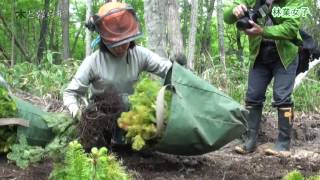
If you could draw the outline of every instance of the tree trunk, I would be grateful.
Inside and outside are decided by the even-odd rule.
[[[48,14],[50,2],[50,0],[45,0],[44,9],[44,17],[40,17],[42,22],[41,23],[41,27],[39,41],[38,49],[37,54],[37,58],[38,64],[40,64],[43,57],[43,52],[45,51],[46,47],[46,37],[48,30]]]
[[[243,63],[243,47],[241,43],[241,35],[239,30],[237,30],[236,38],[237,40],[237,56],[241,63]]]
[[[208,7],[206,13],[206,19],[204,23],[205,23],[203,27],[202,33],[201,48],[200,53],[203,54],[207,55],[211,53],[211,31],[210,31],[212,24],[212,18],[214,7],[215,0],[207,0],[206,3],[206,7]]]
[[[189,69],[194,69],[194,61],[195,45],[197,30],[197,25],[198,5],[198,1],[196,0],[192,0],[191,11],[191,26],[189,35],[188,46],[188,52],[187,65]]]
[[[189,25],[188,23],[190,18],[190,14],[191,8],[189,4],[188,0],[183,0],[183,6],[182,10],[183,8],[182,17],[183,17],[182,21],[183,19],[182,23],[183,21],[182,28],[183,44],[185,46],[186,46],[186,42],[188,38],[188,29]]]
[[[86,44],[85,42],[86,46],[86,57],[90,55],[92,53],[91,46],[91,34],[92,34],[90,30],[86,28]],[[89,19],[92,14],[92,0],[87,0],[86,3],[86,22]]]
[[[144,15],[145,23],[147,34],[147,47],[151,50],[163,57],[167,57],[168,56],[166,52],[166,26],[167,12],[166,14],[167,5],[165,0],[145,0],[144,3]]]
[[[0,55],[5,56],[3,57],[7,60],[10,60],[10,56],[7,54],[6,54],[4,49],[1,45],[0,43]],[[8,65],[9,65],[7,61],[3,61]]]
[[[74,51],[77,46],[77,43],[80,35],[84,27],[84,26],[82,23],[75,37],[75,40],[72,47],[71,54],[74,54]],[[90,52],[90,54],[86,55],[88,54],[85,55],[88,56],[91,54],[91,51],[90,44],[89,44]],[[90,42],[92,40],[88,41]],[[87,39],[86,42],[87,44]]]
[[[12,37],[16,37],[15,35],[9,27],[6,21],[5,22],[5,18],[2,16],[1,9],[0,10],[0,20],[2,21],[3,25],[4,29],[5,27],[5,32],[7,33],[9,38],[11,39]],[[20,51],[25,59],[26,60],[30,62],[30,59],[27,53],[26,52],[26,51],[21,44],[20,41],[17,40],[17,38],[14,38],[14,43]]]
[[[62,28],[63,46],[63,56],[64,60],[68,60],[68,59],[70,56],[70,48],[69,31],[69,0],[61,0],[61,4],[60,9],[61,7],[62,23]]]
[[[167,27],[168,31],[169,47],[170,51],[169,52],[170,56],[181,53],[184,53],[183,43],[181,29],[180,22],[179,9],[179,5],[176,0],[168,0],[168,7],[167,5],[168,10]]]
[[[56,25],[56,19],[54,18],[52,18],[51,25],[50,33],[49,38],[50,36],[49,43],[49,49],[54,51],[58,51],[57,47],[55,43],[55,39]],[[58,12],[58,10],[57,12],[58,8],[58,1],[54,1],[54,9],[53,11],[56,16]]]
[[[223,66],[224,72],[222,78],[223,76],[223,84],[222,84],[224,88],[227,88],[228,83],[227,82],[227,73],[225,59],[224,39],[224,28],[223,13],[223,9],[222,2],[221,0],[217,0],[217,16],[218,34],[218,42],[219,46],[220,58],[221,63]]]
[[[12,46],[11,51],[11,67],[13,67],[15,62],[15,36],[13,35],[11,37],[11,48]],[[12,25],[11,23],[12,27],[11,28],[14,35],[15,33],[15,0],[13,0],[12,5],[12,17],[11,15]]]

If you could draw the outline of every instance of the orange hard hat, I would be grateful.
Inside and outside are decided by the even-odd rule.
[[[126,43],[130,42],[142,36],[142,34],[138,20],[134,11],[129,5],[125,3],[115,2],[110,2],[105,4],[99,9],[98,14],[99,18],[95,21],[95,25],[97,30],[101,36],[102,40],[107,47],[114,47]]]

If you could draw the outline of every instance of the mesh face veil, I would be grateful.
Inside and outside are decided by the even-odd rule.
[[[141,37],[142,33],[137,16],[136,15],[133,8],[128,5],[124,3],[114,2],[104,4],[100,9],[94,21],[95,30],[99,33],[104,44],[109,48],[121,45],[132,41]]]

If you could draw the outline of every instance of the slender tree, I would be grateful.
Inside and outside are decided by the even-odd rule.
[[[10,40],[12,37],[15,37],[15,34],[9,26],[6,21],[4,15],[3,17],[2,13],[0,8],[0,20],[2,23],[6,33],[8,33],[5,35],[7,35]],[[21,44],[21,43],[17,38],[13,38],[14,39],[14,43],[22,54],[25,60],[30,61],[30,59],[27,53],[27,52]]]
[[[221,0],[217,0],[217,17],[218,35],[218,40],[220,56],[220,60],[222,65],[224,69],[223,78],[223,83],[222,85],[226,88],[228,84],[227,81],[227,72],[225,60],[225,55],[224,38],[224,28],[223,13],[223,9],[222,2]]]
[[[187,62],[188,68],[193,69],[194,67],[194,60],[195,46],[197,30],[197,24],[198,4],[198,0],[192,0],[191,3],[191,26],[189,35],[188,46],[188,54],[187,58],[188,64]]]
[[[82,23],[75,37],[75,39],[71,50],[71,54],[74,54],[75,49],[76,49],[79,37],[84,28],[84,26]],[[91,40],[91,36],[89,41],[88,42],[87,37],[87,33],[86,35],[86,52],[86,56],[89,56],[90,55],[92,51],[91,50],[90,44]],[[88,55],[87,53],[87,49],[88,51],[87,47],[88,48],[89,48],[89,53]],[[87,46],[89,43],[89,47],[88,47]]]
[[[86,29],[86,41],[85,39],[86,43],[86,56],[88,56],[92,53],[91,46],[90,47],[91,43],[91,34],[92,34],[90,30],[88,29]],[[92,0],[87,0],[86,3],[86,22],[89,19],[92,14]]]
[[[56,37],[57,24],[56,19],[55,17],[52,17],[50,30],[49,41],[49,49],[54,51],[58,51],[58,37]],[[54,0],[53,3],[53,11],[54,15],[58,16],[57,15],[59,10],[59,5],[58,0]]]
[[[188,1],[189,0],[183,0],[182,3],[182,13],[181,15],[182,29],[183,45],[186,46],[188,37],[188,33],[190,21],[189,22],[190,18],[191,6]]]
[[[236,39],[237,48],[238,48],[237,52],[237,56],[241,63],[243,63],[243,47],[241,43],[241,35],[239,30],[237,30]]]
[[[40,16],[41,22],[41,27],[39,41],[38,49],[37,54],[37,61],[40,65],[40,63],[43,57],[43,52],[45,51],[46,47],[46,38],[48,30],[48,14],[49,10],[50,0],[45,0],[44,7],[44,12],[43,16]]]
[[[212,24],[212,18],[214,7],[215,0],[205,0],[206,13],[205,15],[206,19],[204,20],[204,24],[202,30],[201,44],[200,53],[203,54],[207,55],[211,53],[211,48],[212,38],[211,40],[212,35],[210,33],[212,32],[210,31]]]
[[[14,65],[15,61],[15,35],[14,37],[15,31],[15,0],[13,0],[12,3],[12,14],[11,19],[12,23],[11,30],[12,28],[11,44],[11,68]]]
[[[8,54],[7,55],[4,49],[1,45],[0,43],[0,55],[5,56],[3,57],[7,60],[11,59],[10,58]],[[6,61],[5,60],[5,62],[6,62]]]
[[[70,48],[69,31],[69,0],[61,0],[61,7],[60,5],[61,12],[62,28],[63,46],[63,57],[66,61],[70,56]]]

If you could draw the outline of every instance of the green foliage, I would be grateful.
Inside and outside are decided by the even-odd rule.
[[[73,140],[76,139],[76,123],[74,119],[73,119],[68,115],[64,113],[50,113],[49,115],[44,118],[49,128],[53,128],[52,129],[55,135],[54,139],[48,144],[46,145],[45,150],[47,153],[47,155],[54,159],[61,159],[61,156],[65,153],[66,149],[68,143]]]
[[[66,149],[68,143],[76,138],[76,126],[74,120],[69,116],[63,113],[51,113],[44,118],[49,128],[53,128],[52,129],[55,135],[54,139],[48,144],[44,147],[32,146],[28,144],[25,136],[20,136],[18,144],[12,144],[17,142],[11,142],[11,152],[7,154],[8,159],[14,162],[21,168],[27,168],[30,164],[38,162],[45,157],[49,157],[55,160],[60,160],[65,153]],[[16,129],[12,129],[8,134],[15,137],[16,135]],[[0,135],[0,139],[2,138]],[[1,129],[0,134],[1,136]]]
[[[9,95],[7,90],[4,87],[0,86],[0,118],[2,118],[15,117],[17,113],[17,108],[15,103]],[[16,142],[16,127],[14,126],[0,126],[0,153],[7,153],[12,145]]]
[[[17,113],[17,108],[15,103],[10,96],[8,92],[4,87],[0,86],[0,118],[15,117]]]
[[[281,179],[284,180],[306,180],[304,179],[309,180],[320,180],[320,176],[311,176],[306,178],[302,175],[300,171],[296,170],[295,170],[291,172],[290,172],[285,176]]]
[[[249,68],[249,64],[245,65],[240,62],[236,62],[227,68],[228,85],[228,89],[223,89],[223,79],[220,74],[224,73],[223,67],[220,65],[216,65],[208,69],[201,74],[199,76],[208,81],[215,86],[229,95],[235,100],[244,104],[245,95],[247,88],[247,80]],[[320,97],[320,88],[319,84],[320,82],[317,76],[317,68],[314,68],[303,81],[301,85],[293,91],[293,97],[295,105],[295,110],[300,111],[308,112],[309,111],[314,111],[318,112],[320,105],[320,99],[315,97]],[[267,90],[266,94],[265,111],[270,111],[272,110],[273,86],[273,82],[271,82]]]
[[[320,175],[316,176],[311,176],[306,179],[308,180],[320,180]]]
[[[131,105],[131,111],[122,113],[120,118],[118,119],[118,123],[119,127],[127,131],[126,136],[127,140],[132,143],[132,148],[135,150],[140,150],[149,144],[146,141],[153,139],[156,133],[156,119],[155,115],[156,111],[156,105],[155,105],[157,94],[161,87],[161,84],[157,81],[153,81],[147,78],[145,78],[140,81],[137,84],[133,95],[129,96],[129,100]],[[166,111],[165,119],[168,119],[169,115],[170,103],[166,103],[165,107]],[[167,91],[165,95],[165,102],[171,102],[171,93]]]
[[[27,141],[26,137],[22,135],[22,136],[19,137],[19,142],[18,144],[14,144],[11,148],[11,152],[7,154],[7,158],[10,160],[15,162],[18,167],[23,168],[23,169],[28,167],[31,163],[34,163],[39,161],[43,158],[44,154],[44,149],[38,146],[30,146],[27,142]]]
[[[293,95],[295,103],[295,108],[296,108],[302,111],[319,111],[320,109],[320,98],[316,98],[316,97],[320,97],[320,81],[316,81],[316,68],[314,68],[311,73],[310,71],[308,77],[304,79],[302,83],[295,91]]]
[[[7,153],[13,144],[16,143],[17,137],[16,133],[17,131],[16,127],[14,126],[4,126],[0,127],[0,154],[3,153]]]
[[[73,74],[74,74],[75,70],[78,66],[78,62],[70,62],[60,65],[53,64],[52,53],[51,55],[47,54],[48,61],[39,66],[26,62],[17,64],[11,68],[7,68],[4,64],[0,64],[0,71],[4,73],[5,78],[8,82],[11,85],[15,88],[23,90],[40,96],[49,95],[53,98],[61,99],[61,95],[63,90],[68,83]]]
[[[283,176],[283,180],[304,180],[304,177],[299,171],[295,170],[289,173],[284,177]]]
[[[81,145],[77,141],[69,142],[66,153],[64,161],[62,164],[56,164],[54,169],[50,175],[49,179],[54,180],[61,180],[59,179],[68,180],[103,180],[107,179],[114,180],[127,180],[132,178],[126,173],[124,169],[111,154],[107,154],[107,148],[103,147],[99,149],[93,147],[90,154],[85,153]]]

